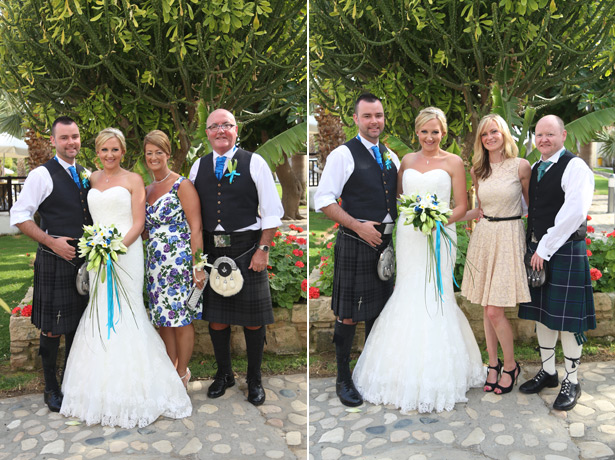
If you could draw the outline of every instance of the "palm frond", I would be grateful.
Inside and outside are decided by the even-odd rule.
[[[398,138],[390,134],[386,134],[382,139],[382,142],[401,159],[404,155],[413,151],[411,147],[407,145]]]
[[[307,151],[307,132],[308,126],[307,122],[302,122],[270,139],[254,151],[262,156],[267,162],[270,168],[274,170],[277,165],[282,164],[285,160],[285,154],[290,156]]]
[[[615,108],[609,108],[590,113],[567,124],[565,127],[568,134],[565,142],[565,146],[569,151],[577,152],[577,143],[582,144],[587,144],[595,138],[595,133],[604,127],[609,126],[615,123]]]

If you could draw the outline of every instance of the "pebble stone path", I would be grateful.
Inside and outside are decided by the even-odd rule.
[[[481,387],[468,391],[468,403],[458,403],[451,412],[421,414],[414,412],[403,414],[392,406],[378,406],[366,403],[359,407],[361,412],[352,412],[340,403],[335,393],[335,378],[310,378],[309,441],[309,459],[314,460],[360,459],[429,460],[542,460],[615,459],[615,362],[581,363],[580,378],[583,393],[576,407],[568,413],[553,410],[551,406],[560,388],[546,389],[539,395],[524,395],[516,388],[510,393],[502,396],[483,392]],[[522,371],[520,383],[534,376],[540,367],[532,366]],[[558,365],[560,380],[563,375],[563,366]]]
[[[0,459],[17,460],[44,459],[48,460],[123,459],[239,459],[243,458],[264,459],[307,459],[307,381],[305,374],[263,377],[267,398],[265,404],[255,408],[246,400],[247,385],[241,379],[220,398],[214,400],[207,398],[206,392],[211,381],[197,381],[189,383],[189,393],[193,406],[193,415],[180,421],[162,417],[147,427],[129,429],[66,424],[73,420],[49,411],[43,401],[42,393],[0,400]]]

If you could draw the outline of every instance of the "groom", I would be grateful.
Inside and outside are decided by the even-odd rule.
[[[397,172],[400,164],[396,155],[379,142],[379,137],[384,129],[385,119],[382,101],[373,94],[365,93],[356,100],[353,118],[359,132],[357,136],[330,152],[314,198],[315,210],[323,212],[332,220],[340,224],[335,247],[334,278],[332,309],[337,317],[334,330],[337,368],[336,392],[342,404],[353,407],[361,405],[364,401],[353,383],[349,364],[351,350],[357,322],[365,320],[365,339],[369,334],[372,326],[393,291],[394,277],[384,282],[379,277],[377,271],[379,256],[391,241],[394,224],[397,214],[396,200],[397,192]],[[340,196],[342,201],[340,206],[337,201]]]
[[[81,296],[76,290],[76,273],[83,260],[77,257],[76,243],[83,233],[83,225],[92,225],[86,197],[89,187],[84,168],[75,162],[81,143],[79,128],[71,118],[63,116],[55,120],[51,128],[51,142],[56,150],[56,156],[46,163],[30,172],[18,199],[11,210],[10,224],[18,227],[20,231],[39,243],[34,266],[34,286],[32,323],[41,330],[39,353],[41,357],[45,382],[44,401],[52,412],[59,412],[63,397],[56,379],[56,363],[61,334],[65,334],[65,359],[67,359],[77,327],[88,300],[88,296]],[[40,227],[34,222],[33,217],[37,210],[41,218]]]
[[[553,405],[554,409],[566,411],[574,408],[581,393],[581,388],[577,376],[586,330],[596,328],[596,322],[586,242],[586,218],[593,198],[594,182],[593,174],[584,161],[564,148],[566,133],[563,122],[558,116],[548,115],[538,121],[535,131],[536,145],[541,154],[541,161],[534,165],[530,181],[527,234],[528,248],[533,254],[531,261],[533,268],[542,270],[545,260],[549,262],[547,269],[548,276],[546,284],[538,288],[530,288],[531,301],[520,305],[518,317],[536,321],[536,330],[543,366],[535,377],[521,385],[520,392],[528,394],[538,393],[545,387],[557,387],[558,376],[555,366],[555,348],[560,330],[566,376],[561,383],[561,389]]]

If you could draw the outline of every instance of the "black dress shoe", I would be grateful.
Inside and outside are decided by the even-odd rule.
[[[52,390],[48,391],[44,390],[44,402],[48,407],[50,411],[54,412],[58,412],[60,411],[63,399],[63,393],[59,390]]]
[[[266,396],[265,392],[262,386],[260,379],[248,379],[247,384],[248,382],[248,401],[255,406],[261,405],[265,402]]]
[[[233,374],[221,374],[215,376],[213,383],[209,387],[206,395],[210,398],[216,398],[220,397],[225,394],[225,390],[235,385],[235,380]]]
[[[336,382],[336,393],[341,402],[345,405],[350,407],[354,407],[359,406],[363,404],[363,400],[360,394],[353,383],[352,379],[346,379],[341,381]]]
[[[549,374],[541,368],[541,370],[537,373],[535,377],[527,381],[519,387],[519,391],[526,394],[534,394],[540,392],[544,387],[554,388],[558,386],[558,373],[553,374]]]
[[[575,384],[571,382],[566,378],[562,382],[561,388],[559,393],[553,405],[554,409],[562,411],[568,411],[574,408],[581,394],[581,387],[579,382]]]

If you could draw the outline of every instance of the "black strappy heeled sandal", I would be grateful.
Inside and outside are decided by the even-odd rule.
[[[511,378],[511,384],[506,387],[501,386],[498,381],[494,389],[495,390],[496,388],[500,390],[500,393],[494,393],[500,395],[505,394],[511,392],[513,387],[517,382],[519,376],[521,372],[521,369],[519,363],[515,361],[516,365],[514,369],[510,371],[502,370],[502,373],[508,374]]]
[[[482,390],[485,392],[493,392],[496,387],[497,387],[497,383],[501,374],[502,369],[503,365],[502,361],[498,358],[498,364],[495,366],[487,366],[488,371],[486,380]],[[496,377],[496,381],[492,383],[488,381],[489,375],[489,371],[491,370],[495,370],[497,374]],[[490,387],[490,389],[486,390],[485,387]]]

